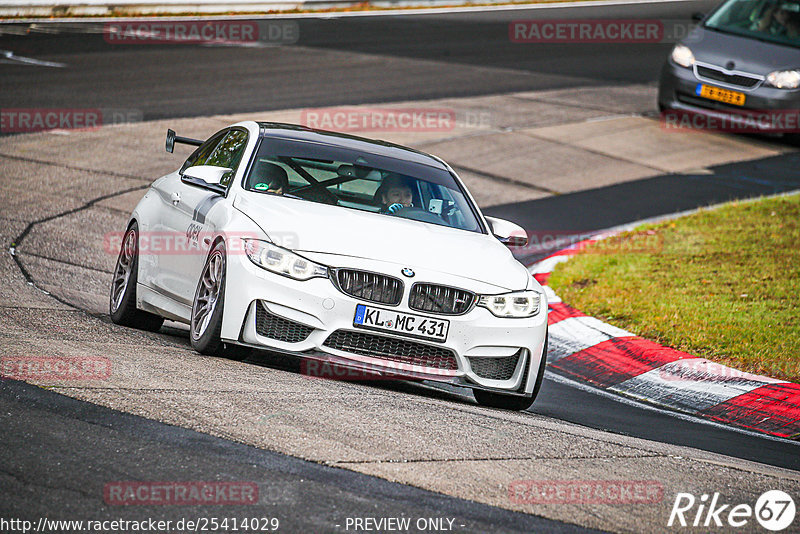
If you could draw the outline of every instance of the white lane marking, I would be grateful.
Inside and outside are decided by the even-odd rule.
[[[753,437],[800,446],[800,442],[756,432],[727,424],[718,423],[714,421],[690,415],[673,410],[659,407],[626,397],[620,394],[597,388],[575,381],[557,374],[549,370],[545,370],[545,378],[553,382],[577,389],[637,408],[655,412],[689,422],[711,426],[716,428],[735,432]]]
[[[694,0],[582,0],[565,2],[554,2],[542,4],[522,4],[491,6],[453,7],[406,9],[393,9],[366,11],[333,12],[289,13],[279,13],[258,16],[250,15],[220,15],[159,18],[159,22],[166,20],[172,21],[225,20],[263,20],[287,18],[292,19],[312,18],[317,19],[329,19],[355,17],[365,17],[452,14],[482,12],[516,11],[584,7],[598,7],[622,5],[676,3],[682,2],[687,3]],[[52,23],[53,19],[31,17],[24,19],[9,19],[8,22],[19,23],[46,22]],[[114,22],[119,21],[119,17],[92,17],[91,22]],[[57,19],[58,22],[86,22],[86,18],[73,17]],[[152,17],[126,17],[125,21],[151,21]],[[0,19],[0,24],[5,23],[5,19]]]
[[[624,330],[605,323],[593,317],[570,317],[549,326],[548,362],[552,362],[581,351],[613,338],[628,337],[635,337],[633,333]]]
[[[15,62],[39,66],[59,68],[67,67],[64,63],[39,60],[22,56],[18,56],[11,51],[5,50],[0,50],[0,54],[9,62]]]
[[[549,285],[543,285],[542,288],[545,292],[547,303],[550,304],[561,303],[562,301],[560,297],[558,297]]]
[[[744,372],[701,358],[691,358],[671,362],[611,387],[609,389],[636,398],[643,398],[661,405],[672,407],[686,412],[701,411],[768,384],[785,383],[785,381]]]
[[[607,389],[635,398],[643,399],[656,404],[673,408],[689,413],[702,411],[763,386],[765,382],[749,380],[743,378],[722,380],[717,376],[715,381],[710,377],[705,380],[697,377],[685,379],[680,378],[680,366],[694,365],[690,362],[683,361],[667,364],[629,379]]]

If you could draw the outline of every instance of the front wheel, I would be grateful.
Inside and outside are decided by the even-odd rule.
[[[208,257],[199,280],[192,306],[190,329],[190,341],[193,349],[202,354],[208,355],[223,356],[238,360],[244,359],[250,353],[249,349],[223,343],[220,338],[223,314],[226,273],[226,249],[223,241],[219,241],[212,249]]]
[[[548,340],[548,336],[546,335],[540,364],[533,392],[530,397],[523,397],[485,391],[477,389],[473,389],[473,396],[478,403],[483,406],[514,411],[521,411],[526,410],[532,406],[538,395],[543,379],[546,363]]]

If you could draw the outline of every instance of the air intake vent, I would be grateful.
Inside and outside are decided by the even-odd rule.
[[[472,357],[468,358],[473,372],[478,376],[482,378],[494,380],[509,380],[513,375],[518,363],[522,351],[519,351],[512,356],[495,358],[489,357]]]
[[[275,315],[271,313],[259,302],[256,308],[256,331],[258,335],[281,341],[288,343],[296,343],[306,340],[314,329],[310,327]]]
[[[406,340],[377,335],[341,330],[337,330],[324,342],[324,346],[350,353],[424,367],[449,370],[456,370],[458,367],[454,353],[447,349]]]
[[[370,272],[351,269],[335,269],[335,280],[339,289],[344,293],[359,299],[383,304],[396,305],[400,303],[403,295],[403,282],[398,279],[384,275]]]
[[[415,310],[434,313],[452,315],[460,315],[465,313],[470,310],[476,298],[475,294],[467,291],[450,287],[430,284],[416,283],[412,288],[409,300],[409,307]]]

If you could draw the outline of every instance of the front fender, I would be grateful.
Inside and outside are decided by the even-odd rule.
[[[221,239],[225,241],[227,258],[226,265],[225,290],[225,296],[221,336],[223,340],[238,340],[243,321],[252,298],[248,292],[248,278],[254,275],[245,266],[250,260],[245,256],[243,239],[249,238],[267,240],[267,236],[263,230],[247,216],[235,209],[231,209],[229,213],[229,219],[215,239]]]

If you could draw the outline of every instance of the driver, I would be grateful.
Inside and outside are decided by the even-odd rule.
[[[413,207],[413,193],[411,187],[403,180],[398,177],[390,177],[385,179],[381,187],[382,190],[380,200],[383,213],[393,214],[405,208]]]
[[[768,8],[758,25],[757,30],[775,35],[784,35],[793,38],[797,38],[800,33],[800,21],[797,19],[800,11],[800,4],[790,3],[778,3]]]

